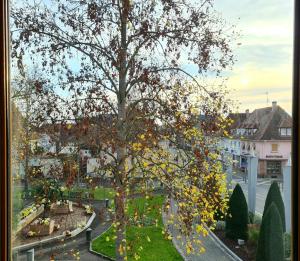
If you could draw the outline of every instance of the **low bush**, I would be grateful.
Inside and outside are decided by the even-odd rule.
[[[262,221],[262,216],[255,214],[251,212],[249,212],[248,215],[249,220],[249,224],[255,224],[260,225]]]
[[[252,244],[256,245],[258,244],[259,236],[259,229],[254,227],[250,227],[252,228],[249,228],[248,233],[248,242],[252,243]]]
[[[249,211],[248,214],[249,225],[250,224],[254,224],[254,220],[255,214],[253,212]]]
[[[262,217],[259,215],[257,215],[255,214],[253,222],[253,224],[256,224],[261,225],[262,221]]]
[[[217,221],[216,226],[216,228],[214,229],[219,230],[223,230],[221,231],[225,230],[225,222],[223,221]]]
[[[290,258],[291,256],[291,234],[289,233],[284,233],[284,257],[286,258]]]

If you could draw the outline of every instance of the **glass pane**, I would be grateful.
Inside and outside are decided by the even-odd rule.
[[[13,0],[10,7],[11,63],[10,107],[11,119],[12,243],[13,260],[73,260],[94,260],[103,255],[115,260],[230,260],[228,253],[233,252],[243,260],[289,260],[291,231],[291,112],[293,3],[289,1],[269,0],[265,1],[143,0],[72,1],[68,0]]]
[[[272,152],[277,152],[278,150],[278,144],[272,144]]]

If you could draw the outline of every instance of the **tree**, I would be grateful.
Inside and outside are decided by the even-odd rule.
[[[283,230],[284,233],[286,231],[285,220],[285,215],[284,204],[282,199],[280,190],[277,182],[273,182],[270,187],[267,195],[264,208],[263,215],[264,216],[267,210],[272,203],[274,203],[276,206],[279,212],[281,219]]]
[[[36,103],[35,101],[36,97],[34,90],[34,82],[33,78],[37,78],[36,73],[33,73],[33,75],[25,75],[24,69],[18,77],[14,77],[12,80],[11,96],[12,106],[12,121],[13,125],[12,146],[13,155],[12,159],[14,163],[19,165],[24,165],[24,187],[26,195],[28,191],[29,171],[29,160],[32,153],[31,148],[30,142],[33,133],[32,129],[34,125],[34,118],[38,114],[37,110],[33,109]],[[33,114],[37,114],[34,117]]]
[[[283,231],[281,217],[276,205],[273,201],[266,211],[265,215],[263,217],[261,226],[260,231],[257,251],[256,258],[257,261],[280,261],[284,260],[283,234]]]
[[[79,125],[85,120],[84,138],[88,143],[97,147],[98,155],[107,174],[113,177],[113,183],[116,191],[115,204],[115,223],[117,232],[116,245],[116,260],[123,260],[126,256],[126,202],[132,182],[138,178],[143,182],[156,179],[163,183],[171,198],[175,199],[179,204],[178,220],[184,233],[190,232],[194,218],[199,216],[202,223],[214,223],[212,212],[218,207],[223,210],[226,208],[226,190],[225,179],[219,163],[217,149],[211,150],[213,139],[207,140],[205,136],[215,136],[223,131],[226,123],[224,115],[229,109],[224,96],[224,89],[211,91],[184,68],[184,62],[196,65],[200,74],[214,74],[218,77],[222,69],[229,68],[233,61],[230,43],[233,35],[231,27],[227,28],[222,19],[214,12],[210,1],[163,0],[141,1],[120,0],[102,1],[71,1],[57,0],[50,4],[23,3],[21,7],[12,7],[11,14],[14,25],[12,39],[12,58],[22,70],[22,61],[27,57],[25,50],[29,50],[31,58],[42,67],[44,73],[49,73],[48,82],[36,84],[36,93],[45,99],[40,99],[40,110],[47,112],[38,120],[46,122],[59,118]],[[199,127],[199,119],[195,112],[195,108],[208,119]],[[98,133],[92,121],[96,118],[101,127]],[[172,144],[172,148],[164,146],[165,142]],[[204,228],[200,226],[199,231],[206,233]],[[34,59],[39,54],[39,60]]]
[[[226,237],[228,237],[234,239],[243,239],[247,240],[248,236],[248,208],[247,204],[246,199],[242,190],[241,185],[237,184],[229,200],[229,205],[228,212],[226,218],[226,228],[225,226],[226,233]]]

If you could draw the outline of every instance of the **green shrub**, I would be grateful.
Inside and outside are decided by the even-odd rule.
[[[256,224],[260,225],[262,220],[262,216],[258,215],[259,214],[254,214],[254,213],[249,211],[248,216],[249,220],[249,224]]]
[[[263,217],[262,224],[260,230],[256,257],[256,261],[283,261],[284,259],[283,233],[282,224],[281,218],[278,210],[276,205],[272,202],[268,209]]]
[[[259,234],[259,229],[254,227],[250,228],[249,227],[248,234],[248,241],[253,244],[256,245],[258,244]]]
[[[257,215],[255,214],[253,222],[253,224],[256,224],[261,225],[262,221],[262,217],[259,215]]]
[[[284,233],[284,256],[285,258],[289,258],[291,255],[291,234],[289,233]]]
[[[249,211],[248,216],[249,224],[254,224],[254,220],[255,214],[253,212]]]
[[[280,190],[278,185],[277,182],[273,182],[270,187],[269,189],[265,203],[263,215],[264,216],[267,209],[268,209],[272,202],[275,204],[279,212],[281,219],[283,230],[284,233],[286,231],[285,220],[284,204],[282,199]]]
[[[242,239],[247,240],[248,236],[248,208],[245,196],[239,184],[237,184],[230,198],[229,203],[229,207],[225,222],[226,222],[225,229],[226,237],[233,239]]]
[[[216,226],[216,230],[223,230],[221,231],[225,230],[225,222],[223,221],[217,221]]]

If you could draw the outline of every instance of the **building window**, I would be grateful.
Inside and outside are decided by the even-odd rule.
[[[281,162],[279,161],[267,161],[267,175],[280,175],[281,173]]]
[[[278,152],[278,144],[272,144],[272,148],[271,152]]]
[[[279,128],[280,135],[283,136],[291,136],[291,128]]]
[[[256,150],[256,145],[257,144],[253,143],[253,150]]]

